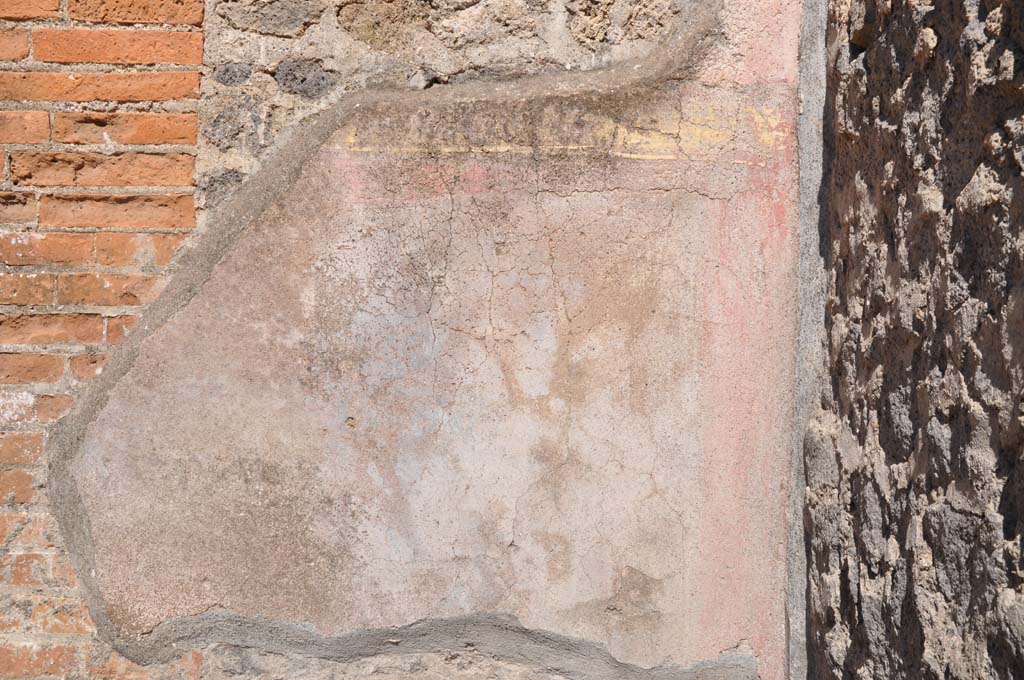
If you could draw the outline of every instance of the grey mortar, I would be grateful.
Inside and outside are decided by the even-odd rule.
[[[797,386],[791,448],[791,497],[789,511],[787,621],[788,658],[786,666],[788,678],[808,678],[806,614],[807,564],[803,515],[806,481],[803,450],[805,432],[814,412],[814,405],[827,378],[824,371],[825,260],[821,251],[823,239],[821,207],[825,167],[824,129],[826,110],[826,36],[828,16],[828,0],[803,0],[799,53],[800,75],[800,113],[798,121],[799,178],[799,244],[798,295],[799,299],[798,342],[796,358]]]

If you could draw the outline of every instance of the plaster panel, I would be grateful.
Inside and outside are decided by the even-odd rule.
[[[87,523],[90,583],[115,636],[142,640],[168,624],[225,612],[250,620],[291,623],[324,638],[478,615],[509,617],[523,627],[604,645],[615,661],[645,668],[691,665],[738,646],[756,656],[762,678],[782,678],[785,653],[786,540],[796,317],[795,101],[792,86],[711,85],[670,79],[653,87],[602,95],[436,101],[396,96],[359,107],[302,163],[297,178],[211,261],[209,274],[188,284],[162,323],[144,324],[118,379],[110,382],[81,431],[67,470]]]

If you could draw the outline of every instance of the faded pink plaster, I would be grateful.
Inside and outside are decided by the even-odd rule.
[[[702,271],[711,283],[704,313],[703,346],[707,359],[709,409],[704,424],[704,519],[700,524],[702,553],[697,580],[703,602],[699,627],[704,633],[696,644],[701,649],[725,649],[746,638],[759,658],[765,680],[784,678],[786,614],[784,599],[778,596],[786,590],[785,547],[787,523],[783,522],[789,502],[786,422],[791,415],[792,401],[779,388],[793,385],[795,335],[792,320],[796,313],[794,181],[791,144],[780,160],[750,167],[747,188],[722,208],[711,225],[709,256]],[[754,233],[743,233],[742,224],[756,225]]]
[[[759,0],[752,2],[736,1],[726,2],[722,15],[724,32],[728,38],[715,46],[700,68],[700,78],[710,84],[727,82],[742,85],[778,85],[795,87],[799,78],[798,45],[801,17],[801,3],[797,0]]]
[[[90,429],[74,471],[93,530],[98,581],[115,626],[133,636],[166,620],[216,608],[308,625],[327,635],[481,612],[512,614],[529,627],[600,642],[622,661],[646,666],[695,663],[746,642],[757,655],[764,680],[781,680],[784,673],[789,434],[794,378],[796,262],[795,92],[797,3],[726,3],[725,42],[712,50],[695,83],[606,109],[587,101],[552,103],[550,130],[514,106],[482,105],[467,115],[495,137],[467,145],[461,128],[420,128],[409,110],[365,110],[308,162],[298,183],[232,245],[197,296],[143,343],[139,358]]]

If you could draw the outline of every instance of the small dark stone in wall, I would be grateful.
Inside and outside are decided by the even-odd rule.
[[[232,86],[239,85],[244,83],[251,77],[252,68],[249,64],[237,63],[229,63],[218,65],[215,69],[213,75],[216,81],[222,84]]]
[[[283,91],[311,99],[320,97],[329,91],[335,84],[335,76],[324,69],[321,64],[314,60],[287,60],[279,63],[274,75],[275,79]]]
[[[228,106],[217,113],[203,128],[203,136],[220,150],[245,147],[254,148],[258,145],[257,133],[259,121],[259,109],[258,102],[253,97],[243,96],[235,104]]]
[[[326,5],[325,0],[228,0],[217,5],[217,14],[225,19],[235,28],[246,31],[285,37],[295,37],[300,35],[312,24],[316,22]]]
[[[217,205],[233,191],[245,178],[243,173],[237,170],[232,169],[221,172],[204,175],[199,182],[199,187],[205,194],[205,208],[211,208]]]

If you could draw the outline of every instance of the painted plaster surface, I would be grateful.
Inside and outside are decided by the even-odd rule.
[[[729,60],[785,36],[796,51],[796,5],[756,9],[789,16],[779,35],[764,37],[737,25],[742,12],[727,5],[726,34],[690,78],[613,94],[462,101],[398,98],[358,108],[303,165],[300,176],[228,247],[199,288],[160,326],[148,330],[76,446],[69,470],[88,527],[90,575],[105,615],[120,639],[138,639],[168,623],[225,611],[254,620],[294,623],[325,637],[480,614],[511,617],[524,627],[604,645],[616,660],[643,667],[686,666],[735,648],[756,656],[761,678],[782,678],[785,661],[786,541],[796,313],[795,67]]]

